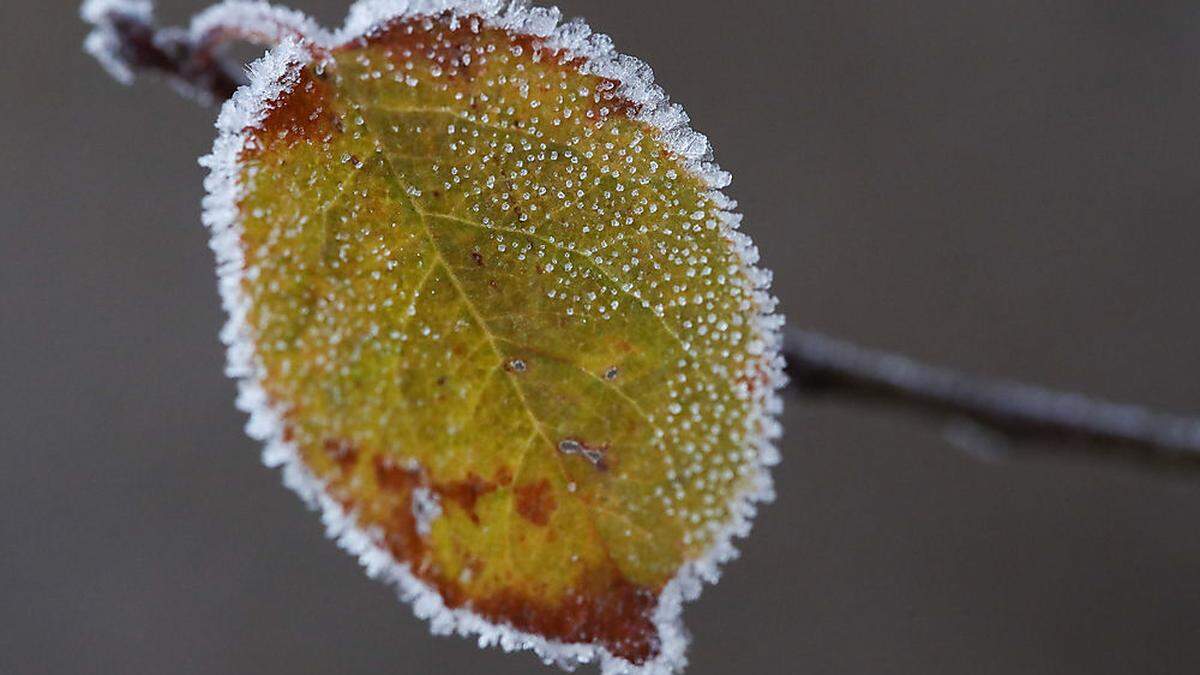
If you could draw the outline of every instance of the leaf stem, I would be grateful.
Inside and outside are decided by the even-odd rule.
[[[784,351],[792,391],[800,395],[854,403],[877,403],[908,413],[939,418],[952,423],[946,438],[971,453],[991,457],[1071,454],[1090,459],[1116,460],[1133,466],[1180,471],[1200,471],[1200,418],[1168,414],[1133,405],[1115,403],[1019,383],[977,377],[921,363],[904,356],[868,349],[809,331],[791,329],[785,334]],[[1041,447],[1015,449],[1020,445]]]
[[[84,17],[95,26],[87,48],[119,79],[128,82],[139,73],[153,73],[163,76],[181,92],[206,104],[219,104],[232,97],[237,88],[246,83],[243,64],[225,53],[232,43],[244,43],[271,48],[287,37],[307,41],[316,29],[297,13],[252,3],[231,3],[216,6],[197,15],[188,29],[156,26],[152,15],[153,3],[145,0],[89,0],[84,7]]]
[[[160,29],[144,17],[114,8],[104,14],[95,34],[107,38],[102,47],[108,50],[106,57],[110,62],[130,73],[151,72],[162,75],[186,93],[209,104],[222,102],[231,97],[238,87],[245,83],[240,66],[224,59],[216,52],[222,41],[216,40],[197,41],[185,31],[174,29]]]

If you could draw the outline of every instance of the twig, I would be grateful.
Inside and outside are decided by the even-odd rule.
[[[225,60],[217,53],[218,41],[196,42],[186,31],[156,28],[146,15],[124,10],[118,6],[107,10],[96,19],[96,29],[88,43],[89,48],[117,78],[129,83],[135,73],[152,72],[164,76],[185,93],[208,103],[219,103],[228,99],[244,81],[240,66]]]
[[[1021,384],[979,378],[923,364],[904,357],[863,348],[811,332],[792,330],[785,335],[785,354],[793,391],[803,395],[884,404],[909,412],[937,416],[956,424],[948,438],[977,454],[1006,454],[1015,444],[1036,444],[1093,458],[1113,458],[1145,466],[1200,470],[1200,418],[1176,416]],[[223,47],[235,40],[271,46],[287,35],[303,38],[312,29],[296,17],[278,12],[252,16],[253,21],[240,22],[223,13],[199,15],[189,30],[155,27],[148,2],[144,0],[91,0],[84,8],[85,17],[96,26],[88,47],[119,79],[130,80],[137,71],[159,72],[184,92],[218,103],[228,99],[244,81],[240,66],[222,55]],[[249,5],[242,11],[257,14],[266,11]]]
[[[219,104],[230,98],[238,87],[246,83],[242,63],[225,55],[226,47],[239,42],[272,48],[287,36],[304,41],[318,29],[300,14],[251,3],[215,7],[196,16],[188,29],[158,27],[153,20],[153,3],[146,0],[88,0],[83,9],[84,18],[95,27],[87,42],[87,48],[116,78],[127,83],[140,73],[153,73],[163,76],[180,91],[207,104]]]
[[[784,350],[792,389],[801,395],[884,404],[901,410],[974,425],[958,428],[954,440],[967,445],[970,451],[995,454],[997,441],[1006,450],[1018,444],[1033,444],[1042,448],[1023,447],[1021,454],[1072,453],[1090,458],[1114,459],[1147,467],[1200,471],[1200,418],[1159,413],[1140,406],[1119,404],[1017,383],[980,378],[918,362],[907,357],[871,350],[808,331],[792,330],[785,334]]]

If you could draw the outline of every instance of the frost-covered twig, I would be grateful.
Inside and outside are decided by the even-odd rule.
[[[89,0],[82,6],[82,17],[95,27],[86,42],[86,48],[117,79],[128,84],[141,72],[151,72],[163,76],[182,93],[206,103],[220,103],[228,99],[245,80],[240,63],[223,55],[229,43],[242,42],[270,47],[289,35],[302,38],[319,34],[319,28],[303,15],[274,7],[263,1],[233,1],[220,4],[196,16],[188,29],[155,26],[152,0]]]
[[[1114,459],[1155,468],[1200,470],[1200,418],[1165,414],[1134,405],[1119,404],[1033,386],[970,376],[962,373],[923,364],[906,357],[868,349],[811,332],[794,329],[786,333],[784,351],[793,389],[801,395],[886,404],[908,412],[937,416],[952,422],[947,438],[976,454],[1035,454],[1031,447],[1014,448],[1023,443],[1093,458]]]

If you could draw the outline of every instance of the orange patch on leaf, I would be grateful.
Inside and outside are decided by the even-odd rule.
[[[437,17],[400,18],[391,22],[367,38],[356,40],[341,46],[339,50],[360,49],[369,45],[385,48],[398,64],[402,65],[414,55],[439,65],[449,79],[473,80],[480,65],[479,50],[486,37],[502,34],[514,47],[529,55],[532,61],[551,64],[576,74],[587,60],[583,57],[568,58],[566,50],[547,47],[544,38],[526,34],[515,34],[501,29],[486,27],[482,18],[475,15],[455,18],[447,12]],[[586,114],[596,124],[613,115],[633,117],[641,110],[641,105],[616,93],[622,83],[618,80],[592,75],[595,82],[593,102]]]
[[[428,569],[430,556],[428,544],[420,532],[413,510],[413,492],[422,482],[420,469],[404,467],[389,458],[377,455],[374,462],[376,480],[381,492],[386,493],[385,498],[369,506],[373,507],[383,533],[381,542],[397,560],[409,562],[415,572]],[[353,499],[343,499],[343,505],[350,509],[353,504]]]
[[[246,145],[243,156],[258,156],[277,147],[289,148],[302,142],[321,141],[327,140],[339,127],[340,121],[330,108],[331,93],[329,85],[323,80],[313,75],[310,67],[300,69],[298,80],[290,92],[286,92],[268,106],[268,112],[257,128],[251,129],[253,135]]]
[[[511,625],[521,631],[542,635],[565,642],[602,643],[610,652],[635,664],[644,664],[659,653],[660,646],[652,616],[657,603],[658,591],[632,583],[612,569],[609,574],[600,574],[592,585],[573,589],[561,604],[552,605],[513,591],[509,591],[471,602],[472,609],[487,617],[502,617]]]
[[[495,482],[500,485],[505,486],[511,485],[513,478],[512,471],[506,466],[502,466],[496,471]]]
[[[351,443],[344,439],[327,439],[324,443],[324,449],[329,458],[344,471],[348,471],[354,467],[358,459],[358,452],[356,447]]]
[[[753,364],[753,373],[746,373],[738,375],[735,379],[736,383],[745,387],[748,394],[753,395],[762,388],[769,386],[770,380],[770,375],[762,364]]]
[[[552,602],[532,588],[528,591],[515,587],[482,597],[474,597],[458,578],[448,578],[433,561],[428,540],[419,532],[413,509],[413,492],[419,487],[428,487],[428,478],[420,466],[408,466],[388,457],[376,454],[373,463],[376,482],[380,492],[375,499],[357,502],[347,476],[332,476],[333,492],[347,511],[359,514],[359,525],[380,532],[378,541],[398,562],[407,563],[415,576],[439,593],[449,608],[467,608],[493,622],[562,642],[601,644],[612,654],[641,665],[658,655],[660,647],[653,616],[661,589],[634,584],[624,577],[611,561],[595,569],[587,570],[562,599]],[[517,512],[534,523],[545,525],[556,506],[549,482],[544,480],[515,488]],[[475,496],[477,487],[464,487],[470,480],[455,488]],[[436,483],[430,488],[442,494],[449,494],[445,487],[439,490]],[[359,455],[370,455],[369,450],[357,449]]]
[[[515,488],[515,506],[517,511],[522,517],[538,526],[548,525],[550,517],[557,507],[557,503],[551,492],[551,487],[545,479],[538,482],[521,485]]]
[[[478,524],[479,520],[475,507],[477,500],[481,497],[497,489],[496,484],[482,479],[472,472],[466,480],[443,483],[435,483],[432,488],[435,493],[444,498],[454,502],[461,506],[474,523]]]
[[[356,40],[341,46],[338,50],[359,49],[369,45],[383,47],[397,64],[402,66],[413,56],[437,64],[450,79],[460,78],[470,81],[478,70],[478,59],[473,59],[479,38],[479,31],[472,28],[482,20],[478,17],[463,17],[452,24],[450,14],[446,13],[427,24],[427,17],[402,18],[392,21],[364,40]]]

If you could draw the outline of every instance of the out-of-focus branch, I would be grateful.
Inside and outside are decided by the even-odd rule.
[[[882,404],[907,413],[934,417],[952,424],[949,439],[978,454],[1028,456],[1056,453],[1127,462],[1145,467],[1200,472],[1200,418],[1167,414],[1134,405],[1119,404],[1018,383],[981,378],[925,364],[903,356],[868,349],[812,332],[792,329],[785,334],[784,350],[792,390],[799,395],[845,402]]]
[[[178,29],[162,29],[154,25],[146,4],[112,2],[85,6],[85,17],[94,23],[96,27],[86,46],[116,78],[129,83],[137,73],[150,72],[163,76],[184,92],[207,103],[219,103],[228,99],[244,81],[240,65],[224,59],[218,52],[219,40],[196,40],[189,32]]]
[[[149,0],[87,0],[82,9],[83,18],[95,27],[85,46],[117,79],[129,83],[137,74],[152,73],[162,76],[183,93],[208,104],[219,104],[230,98],[239,86],[246,82],[242,63],[225,55],[225,50],[231,44],[241,42],[270,48],[286,37],[306,40],[320,30],[301,14],[252,2],[230,2],[215,6],[196,16],[188,29],[156,26],[153,16],[153,3]]]

